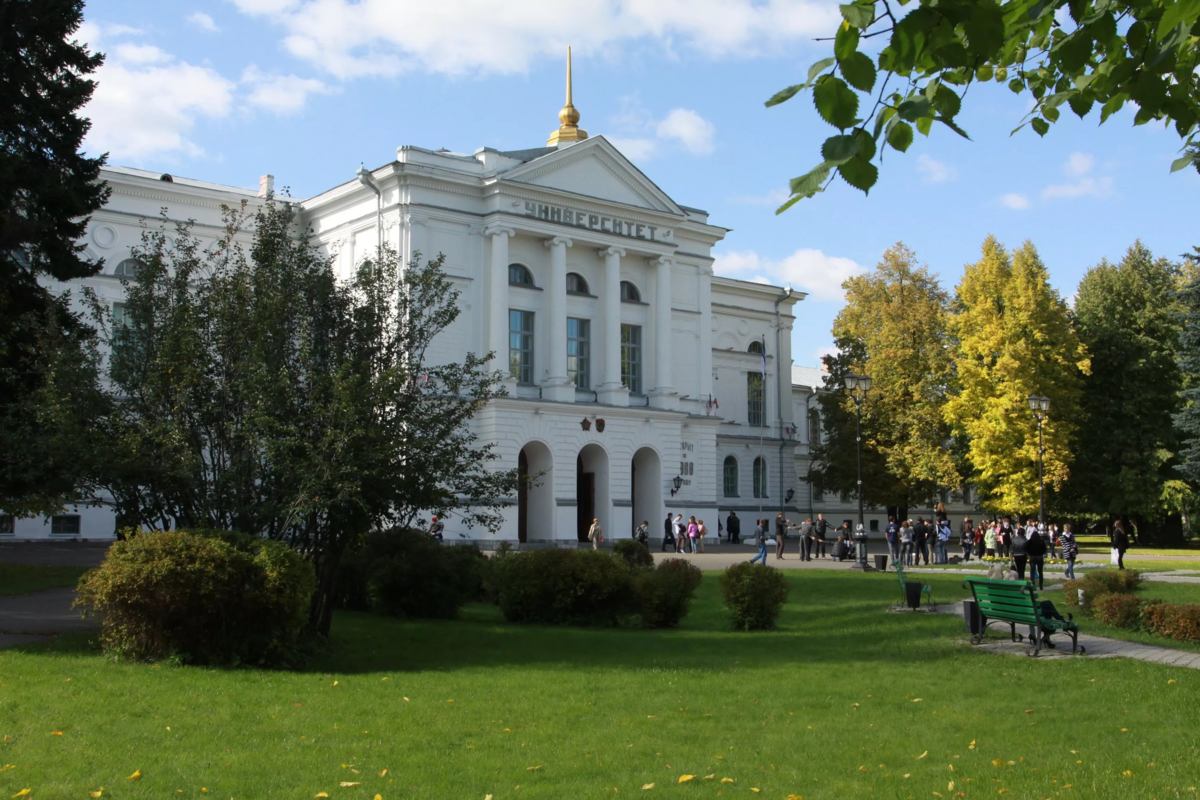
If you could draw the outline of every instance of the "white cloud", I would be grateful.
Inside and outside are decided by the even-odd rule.
[[[951,166],[943,162],[938,161],[927,155],[922,154],[917,158],[916,168],[923,176],[925,181],[935,183],[953,180],[957,177],[957,171]]]
[[[713,138],[715,130],[714,126],[693,110],[681,108],[675,108],[656,126],[656,132],[659,137],[665,139],[677,139],[690,152],[696,154],[708,154],[714,150]]]
[[[110,45],[104,40],[139,32],[124,26],[89,25],[79,37],[93,47],[108,49],[108,58],[95,74],[97,87],[84,112],[93,123],[86,140],[90,151],[109,151],[114,158],[140,159],[153,155],[182,151],[194,155],[202,150],[187,138],[197,119],[203,117],[219,118],[228,114],[232,107],[234,84],[211,69],[179,61],[157,47],[125,43]]]
[[[850,259],[826,255],[821,250],[802,248],[781,260],[761,258],[755,251],[734,251],[718,254],[714,266],[715,273],[729,277],[756,282],[788,286],[807,293],[810,299],[816,301],[844,301],[844,295],[841,284],[848,278],[865,270]]]
[[[186,18],[188,22],[204,31],[211,32],[217,32],[219,29],[210,15],[203,12],[195,12]]]
[[[1077,177],[1085,175],[1091,171],[1094,165],[1095,161],[1093,156],[1079,152],[1072,152],[1063,168],[1064,173],[1071,177]]]
[[[1000,197],[1000,201],[1005,207],[1015,210],[1027,210],[1030,206],[1030,201],[1025,195],[1018,193],[1007,193]]]
[[[656,153],[658,144],[655,140],[646,138],[628,138],[606,136],[604,137],[617,148],[630,161],[637,162],[649,160]]]
[[[1101,199],[1112,195],[1113,181],[1112,177],[1086,177],[1072,183],[1049,185],[1043,189],[1042,194],[1043,199],[1061,198],[1072,199],[1083,197],[1089,197]]]
[[[571,4],[550,12],[542,0],[476,0],[419,4],[398,0],[232,0],[243,13],[264,16],[281,28],[285,50],[340,78],[370,75],[392,75],[414,70],[452,74],[508,74],[526,71],[534,60],[545,56],[561,59],[570,43],[579,55],[611,50],[627,43],[647,43],[656,48],[689,48],[711,58],[776,55],[788,52],[791,46],[832,29],[840,20],[834,5],[816,0],[657,0],[650,2],[607,0]]]
[[[742,195],[731,198],[731,202],[747,205],[759,205],[773,207],[778,207],[788,200],[791,196],[790,191],[786,188],[779,188],[765,193],[761,195]]]
[[[303,107],[309,94],[329,92],[328,87],[320,80],[303,78],[295,75],[281,75],[264,73],[252,64],[243,72],[242,81],[252,87],[247,100],[251,105],[263,108],[278,114],[289,114],[299,112]]]

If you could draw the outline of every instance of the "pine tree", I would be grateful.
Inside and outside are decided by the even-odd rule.
[[[1049,418],[1044,422],[1046,488],[1057,491],[1069,477],[1073,439],[1077,429],[1082,376],[1089,368],[1086,351],[1073,328],[1065,302],[1049,284],[1047,271],[1029,241],[1011,255],[991,236],[984,242],[981,261],[967,267],[957,292],[957,309],[950,326],[954,340],[952,354],[959,390],[945,406],[946,419],[966,442],[966,461],[983,506],[989,510],[1030,513],[1038,509],[1038,426],[1026,400],[1032,394],[1051,398]]]
[[[1081,337],[1088,349],[1092,365],[1081,401],[1081,426],[1089,434],[1080,437],[1068,491],[1071,507],[1107,521],[1116,518],[1133,519],[1141,539],[1173,539],[1181,534],[1179,503],[1190,495],[1189,487],[1175,476],[1175,454],[1178,448],[1172,420],[1181,403],[1182,379],[1178,362],[1179,322],[1176,290],[1180,269],[1166,259],[1157,259],[1139,242],[1130,247],[1119,265],[1103,262],[1087,272],[1079,285],[1074,312]]]

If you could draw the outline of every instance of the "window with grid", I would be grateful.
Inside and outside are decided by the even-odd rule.
[[[567,362],[568,376],[575,384],[577,388],[584,389],[590,388],[590,321],[585,319],[567,318]]]
[[[808,426],[809,442],[810,446],[816,446],[820,444],[820,417],[819,412],[815,409],[810,409],[808,417]]]
[[[51,518],[51,533],[61,535],[78,535],[80,532],[80,515],[56,515]]]
[[[763,375],[758,372],[747,373],[748,425],[761,427],[765,425],[764,400],[764,390]]]
[[[509,281],[510,285],[525,286],[533,287],[534,283],[532,275],[528,268],[518,263],[509,264]]]
[[[628,281],[621,281],[620,286],[621,300],[624,302],[641,302],[639,289],[632,283]]]
[[[15,519],[13,515],[0,515],[0,535],[13,535],[15,532]]]
[[[589,288],[586,280],[578,273],[571,272],[566,275],[566,290],[568,294],[590,295]]]
[[[126,303],[114,302],[112,305],[112,319],[114,329],[125,327],[128,323]]]
[[[621,324],[621,382],[632,394],[642,394],[642,331],[641,326]]]
[[[528,311],[510,310],[510,375],[521,383],[533,383],[534,343],[534,313]]]
[[[738,484],[739,480],[737,459],[733,455],[725,457],[723,471],[724,496],[729,497],[738,497]]]
[[[753,464],[753,492],[755,498],[764,498],[768,497],[767,490],[767,465],[765,459],[761,457],[756,457]]]

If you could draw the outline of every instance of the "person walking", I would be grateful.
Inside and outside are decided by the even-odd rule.
[[[1029,559],[1029,580],[1033,584],[1035,572],[1038,590],[1044,590],[1044,564],[1047,547],[1045,538],[1035,531],[1035,535],[1027,539],[1026,549]]]
[[[740,520],[734,511],[731,511],[726,521],[725,525],[729,543],[732,544],[740,544]]]
[[[1071,524],[1065,522],[1060,537],[1060,547],[1062,556],[1066,561],[1065,577],[1070,580],[1075,580],[1074,566],[1078,553],[1078,545],[1074,536]]]
[[[1018,529],[1014,538],[1012,549],[1012,559],[1015,564],[1018,580],[1024,581],[1028,556],[1027,550],[1028,540],[1025,536],[1023,531]]]
[[[1056,549],[1058,545],[1060,537],[1058,526],[1055,524],[1051,524],[1048,529],[1048,535],[1049,555],[1051,559],[1057,558]]]
[[[812,518],[806,518],[799,527],[798,532],[798,542],[801,561],[812,561],[813,540],[815,535]]]
[[[816,535],[816,546],[817,556],[821,558],[826,558],[826,553],[825,548],[828,534],[831,526],[820,512],[814,527]]]
[[[698,525],[694,516],[690,516],[686,528],[686,538],[689,545],[691,554],[697,553],[697,546],[696,541],[698,533]]]
[[[989,527],[984,536],[985,552],[987,557],[994,557],[996,553],[997,540],[999,535],[999,527],[994,523]]]
[[[675,542],[673,531],[673,520],[672,516],[668,511],[664,524],[664,537],[661,549],[661,552],[666,552],[669,544],[674,548]]]
[[[898,560],[899,552],[899,533],[900,527],[896,522],[895,516],[889,516],[889,520],[885,530],[885,537],[887,544],[889,555],[889,560],[894,561]]]
[[[1112,539],[1113,549],[1117,551],[1118,557],[1118,570],[1124,570],[1123,560],[1125,552],[1128,550],[1130,542],[1128,535],[1121,520],[1114,521],[1114,531]]]
[[[438,517],[432,516],[428,534],[431,538],[439,542],[442,542],[444,537],[444,523],[440,521]]]
[[[698,553],[705,553],[704,545],[708,530],[702,519],[697,520],[697,534],[696,543],[698,547]]]
[[[998,554],[1008,556],[1010,551],[1014,529],[1010,519],[1006,516],[1000,524],[997,534],[997,543],[999,550]]]
[[[633,538],[644,546],[648,543],[648,535],[649,525],[648,520],[644,520],[641,525],[636,528]]]
[[[913,527],[911,520],[905,520],[899,532],[901,550],[900,561],[906,566],[913,566],[914,552]]]
[[[974,547],[974,525],[969,515],[964,517],[960,525],[960,545],[963,550],[963,563],[969,563],[972,551]]]
[[[681,514],[677,514],[673,523],[673,534],[675,541],[675,553],[685,553],[687,548],[687,526],[683,519]]]
[[[948,520],[942,520],[938,526],[937,536],[935,543],[937,559],[937,563],[944,564],[948,564],[948,554],[947,549],[952,535],[952,531]]]
[[[588,535],[588,539],[592,544],[592,549],[596,551],[603,540],[602,535],[602,529],[598,519],[593,519],[593,523],[589,529]]]
[[[787,526],[787,521],[782,512],[779,512],[775,520],[774,527],[774,532],[776,544],[776,559],[781,561],[784,557]]]
[[[751,559],[750,564],[760,560],[765,567],[767,559],[767,526],[765,518],[757,521],[754,533],[755,538],[754,541],[758,548],[758,554]]]
[[[929,551],[927,539],[929,535],[929,531],[923,518],[919,516],[913,528],[913,542],[915,550],[914,563],[919,564],[923,555],[924,559],[924,564],[928,566],[929,560]]]
[[[984,542],[986,530],[985,524],[981,521],[976,527],[975,534],[975,557],[981,560],[985,554],[985,544]]]

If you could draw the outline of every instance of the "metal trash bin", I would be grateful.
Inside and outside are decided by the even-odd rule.
[[[966,632],[972,635],[978,635],[982,632],[983,626],[982,616],[979,610],[978,603],[973,599],[967,599],[963,601],[963,611],[964,623]]]
[[[885,554],[877,554],[873,556],[874,560],[875,568],[880,571],[886,571],[888,563],[888,556]]]
[[[906,599],[908,607],[915,610],[919,608],[922,589],[922,584],[919,582],[905,582],[905,589]]]

